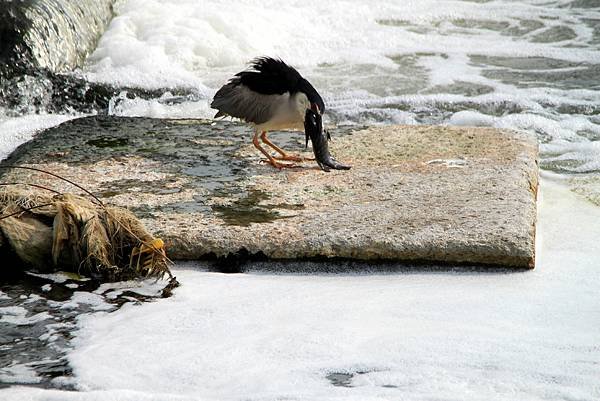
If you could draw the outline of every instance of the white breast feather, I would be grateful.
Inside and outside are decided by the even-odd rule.
[[[307,97],[304,93],[299,92],[291,96],[287,93],[284,94],[279,98],[280,102],[276,112],[270,120],[262,124],[256,125],[256,130],[265,131],[289,129],[295,129],[304,130],[304,119],[306,111],[310,107],[310,103]]]

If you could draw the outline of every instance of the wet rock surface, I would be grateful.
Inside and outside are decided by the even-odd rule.
[[[393,126],[331,130],[330,152],[339,160],[352,165],[352,170],[321,172],[315,162],[306,162],[299,167],[280,171],[260,162],[261,157],[251,144],[249,127],[229,121],[177,120],[105,117],[97,116],[70,121],[41,133],[31,142],[20,147],[3,165],[20,164],[48,170],[81,184],[108,203],[127,207],[143,220],[149,230],[166,241],[172,259],[188,259],[224,257],[306,260],[334,259],[488,265],[528,268],[533,267],[537,184],[537,141],[525,134],[486,128],[460,128],[429,126]],[[61,191],[78,192],[76,188],[43,174],[28,171],[4,170],[1,182],[33,182]],[[304,150],[304,133],[272,133],[270,137],[288,150],[311,157],[310,149]]]

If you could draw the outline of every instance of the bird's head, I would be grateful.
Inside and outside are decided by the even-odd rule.
[[[310,104],[310,109],[319,114],[324,114],[325,108],[324,101],[316,90],[306,79],[302,78],[299,83],[298,90],[306,95],[308,100]]]

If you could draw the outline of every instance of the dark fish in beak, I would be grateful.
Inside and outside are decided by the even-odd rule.
[[[307,109],[304,122],[306,141],[306,147],[310,138],[313,150],[317,163],[322,170],[327,172],[331,169],[343,170],[347,170],[352,167],[338,162],[330,155],[328,147],[328,141],[330,137],[328,132],[324,132],[322,124],[322,116],[317,112],[311,109]]]

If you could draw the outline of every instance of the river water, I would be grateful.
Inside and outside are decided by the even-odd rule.
[[[215,91],[254,56],[274,55],[297,67],[325,97],[327,124],[439,124],[499,127],[533,132],[539,137],[542,173],[538,257],[535,271],[516,274],[429,273],[363,276],[292,276],[258,273],[232,279],[184,267],[178,273],[190,284],[171,300],[137,306],[126,302],[117,290],[103,288],[86,297],[72,278],[6,284],[0,293],[3,326],[0,382],[83,390],[78,393],[13,386],[4,393],[8,398],[63,399],[414,399],[599,399],[600,393],[596,378],[600,377],[599,250],[596,239],[600,225],[600,4],[597,0],[484,1],[384,0],[369,2],[350,0],[256,1],[129,0],[117,2],[116,15],[99,44],[76,75],[90,82],[125,88],[100,113],[125,116],[176,117],[213,117],[208,104]],[[79,111],[48,112],[43,109],[0,110],[0,158],[41,129],[81,115]],[[29,346],[44,356],[20,357]],[[156,334],[138,342],[149,327]],[[143,292],[149,285],[129,284]],[[239,323],[226,321],[230,313]]]

